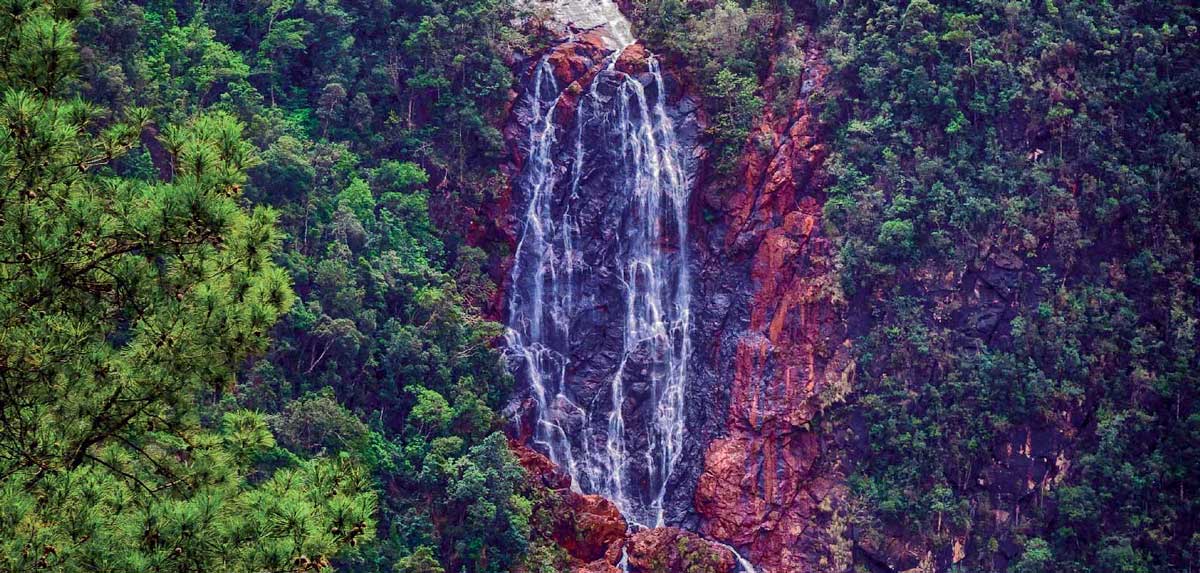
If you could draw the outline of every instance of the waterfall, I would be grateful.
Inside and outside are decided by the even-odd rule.
[[[560,86],[546,58],[534,68],[523,100],[528,110],[527,159],[516,185],[524,209],[512,271],[506,339],[513,374],[530,388],[536,411],[532,442],[571,475],[574,488],[610,498],[631,521],[663,525],[670,478],[682,453],[687,366],[690,353],[690,284],[687,250],[687,208],[689,193],[674,126],[667,110],[663,76],[656,60],[648,58],[648,71],[637,78],[615,69],[615,54],[594,79],[587,93],[579,95],[573,125],[557,124],[569,86]],[[619,321],[620,349],[608,364],[602,358],[580,356],[581,348],[601,343],[605,332]],[[579,333],[574,327],[582,312],[620,313],[602,327]],[[606,379],[596,380],[574,373],[583,361],[591,361],[591,376],[602,370]],[[601,234],[608,237],[606,245],[593,244]]]
[[[542,60],[536,71],[530,98],[534,119],[528,127],[529,155],[524,183],[529,199],[512,271],[515,290],[509,301],[510,317],[506,337],[508,351],[519,353],[524,366],[523,373],[531,388],[536,402],[537,416],[533,442],[545,448],[553,462],[575,476],[576,467],[565,429],[551,414],[565,406],[578,408],[566,398],[562,382],[568,360],[554,342],[569,339],[569,318],[564,314],[570,307],[569,279],[571,272],[569,215],[563,220],[557,220],[552,212],[555,179],[552,153],[557,133],[553,118],[561,98],[548,63]],[[555,391],[553,410],[547,393]],[[529,296],[524,296],[526,284],[530,287]],[[565,280],[560,280],[559,273],[566,273]]]

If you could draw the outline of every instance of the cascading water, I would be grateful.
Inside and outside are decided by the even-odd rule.
[[[526,158],[513,193],[521,213],[508,296],[507,351],[511,368],[533,397],[530,441],[570,474],[573,488],[612,499],[634,529],[678,522],[680,507],[690,503],[691,493],[674,485],[686,479],[686,471],[672,481],[684,452],[685,399],[691,353],[691,279],[689,274],[687,210],[695,157],[686,155],[698,128],[682,104],[669,109],[663,74],[653,56],[641,61],[635,56],[617,66],[622,51],[633,43],[628,25],[612,0],[537,0],[553,7],[566,32],[596,25],[605,49],[585,39],[563,52],[576,55],[584,48],[588,72],[579,76],[579,62],[543,57],[531,68],[516,114],[526,130],[522,147]],[[716,543],[732,552],[742,573],[755,573],[754,566],[730,546]],[[628,571],[628,556],[623,552],[617,568]]]
[[[682,452],[685,392],[690,351],[690,282],[686,249],[688,188],[674,126],[666,108],[662,73],[653,57],[647,60],[648,72],[635,77],[614,69],[615,53],[579,100],[571,129],[556,124],[569,86],[559,86],[550,63],[544,59],[535,67],[525,98],[529,111],[528,158],[517,186],[521,198],[527,202],[513,265],[506,346],[516,375],[529,383],[537,412],[532,441],[571,474],[575,488],[608,496],[632,522],[663,526],[669,480]],[[593,324],[592,332],[576,332],[572,326],[584,313],[609,312],[620,327],[620,347],[610,361],[585,355],[586,338],[602,336],[610,326]],[[607,196],[603,205],[581,200],[580,189],[585,183],[591,189],[603,187]],[[581,225],[587,225],[589,241],[599,234],[609,237],[609,243],[580,250]],[[578,373],[582,361],[605,364]],[[627,422],[635,410],[641,423],[631,428]]]
[[[572,260],[571,235],[576,231],[571,227],[569,213],[557,219],[553,212],[556,177],[552,153],[558,138],[553,115],[561,98],[547,62],[542,61],[537,69],[529,100],[533,103],[533,120],[529,127],[530,152],[523,185],[528,190],[529,202],[524,219],[524,227],[513,264],[513,292],[509,302],[509,325],[506,334],[508,352],[517,354],[523,363],[522,373],[527,379],[535,397],[537,413],[534,442],[544,447],[555,464],[566,468],[573,477],[576,467],[567,435],[561,423],[553,414],[565,406],[578,409],[564,394],[563,380],[568,360],[561,343],[570,339],[570,278],[575,265]],[[555,407],[551,409],[548,394],[554,390]]]
[[[736,549],[729,545],[724,543],[714,541],[715,544],[731,552],[737,564],[740,573],[758,573],[756,569],[751,562],[744,558]]]

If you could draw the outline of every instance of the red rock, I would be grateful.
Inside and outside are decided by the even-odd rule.
[[[580,494],[571,490],[569,477],[546,457],[518,441],[510,440],[509,447],[529,474],[531,481],[552,493],[547,502],[553,514],[553,541],[565,550],[572,559],[572,573],[618,573],[623,551],[627,551],[629,570],[634,573],[689,572],[718,573],[732,573],[736,568],[734,557],[729,550],[705,540],[695,533],[673,528],[645,529],[629,536],[626,523],[614,503],[600,496]]]
[[[593,31],[580,36],[574,40],[561,43],[552,48],[546,59],[553,69],[555,78],[560,86],[566,86],[580,79],[586,74],[610,52],[604,45],[602,37]]]
[[[610,548],[623,540],[627,530],[627,525],[616,506],[609,500],[597,495],[582,495],[573,493],[567,497],[567,506],[570,511],[570,519],[560,522],[561,527],[556,528],[556,540],[573,556],[586,562],[604,558]]]
[[[616,70],[632,75],[644,72],[648,70],[648,66],[647,61],[650,54],[642,44],[638,43],[629,46],[624,49],[619,56],[615,65]]]
[[[622,573],[620,568],[613,564],[602,560],[580,565],[572,569],[572,573]]]
[[[632,573],[691,572],[718,573],[732,573],[736,568],[736,560],[730,551],[703,539],[695,533],[668,527],[643,530],[631,536],[627,545],[628,565]]]
[[[549,489],[558,491],[569,490],[571,482],[571,478],[545,456],[522,443],[514,440],[509,440],[509,447],[533,482]]]
[[[571,478],[543,455],[516,440],[510,440],[509,447],[529,475],[532,482],[549,490],[552,497],[550,508],[553,512],[553,538],[556,544],[564,548],[571,557],[582,564],[605,559],[614,553],[614,546],[619,560],[619,547],[626,537],[627,525],[614,503],[600,496],[580,494],[570,489]]]
[[[808,425],[822,407],[822,392],[839,392],[853,372],[845,330],[843,303],[836,299],[831,246],[821,233],[825,177],[822,167],[827,154],[815,113],[802,96],[785,115],[776,116],[769,105],[753,139],[771,142],[770,149],[748,144],[743,161],[743,184],[724,200],[730,229],[726,245],[733,251],[751,247],[752,293],[749,332],[737,344],[726,435],[709,444],[695,496],[695,507],[703,520],[701,532],[746,550],[743,555],[770,573],[797,573],[821,570],[820,558],[829,550],[823,527],[824,512],[844,496],[845,489],[835,464],[824,462],[821,436]],[[805,53],[810,82],[819,87],[827,70],[819,51],[812,47]],[[774,93],[768,80],[768,97]]]

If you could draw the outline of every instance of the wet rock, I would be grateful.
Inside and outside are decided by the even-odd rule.
[[[523,272],[505,285],[507,300],[549,300],[542,313],[522,312],[506,319],[533,340],[531,320],[540,320],[534,353],[509,354],[511,368],[523,390],[532,385],[522,374],[534,360],[545,377],[541,403],[530,393],[518,395],[509,411],[525,438],[564,463],[569,455],[575,459],[580,487],[585,491],[621,490],[633,520],[657,522],[657,497],[665,491],[663,514],[678,524],[691,512],[691,500],[703,448],[721,421],[709,390],[683,394],[688,435],[670,440],[678,450],[679,469],[665,476],[666,440],[655,421],[659,414],[679,410],[659,407],[666,378],[680,376],[666,365],[678,360],[683,335],[668,330],[680,318],[674,301],[687,286],[680,284],[687,246],[678,239],[685,233],[676,218],[686,218],[686,203],[674,203],[669,192],[652,190],[659,163],[643,160],[647,173],[631,172],[630,165],[638,158],[642,124],[657,125],[663,112],[677,131],[680,186],[693,189],[701,158],[698,108],[679,82],[650,73],[650,54],[640,45],[627,46],[612,70],[607,69],[612,51],[593,35],[586,34],[553,46],[543,61],[534,57],[525,67],[521,94],[505,132],[515,157],[507,169],[511,177],[510,226],[522,233],[537,181],[547,182],[548,204],[538,206],[546,214],[539,224],[554,231],[543,249],[515,249],[522,269],[543,269],[552,282],[541,282],[536,272]],[[619,470],[609,466],[614,405],[620,410],[626,456]],[[625,336],[632,308],[652,308],[641,324],[666,324],[661,334]],[[642,267],[629,267],[642,243],[655,252],[657,278],[651,279]],[[529,407],[547,409],[543,420],[555,425],[549,432],[562,437],[535,436],[538,426],[527,424]],[[641,194],[662,193],[662,208],[638,208]],[[648,304],[642,296],[651,287],[663,301]],[[550,130],[536,123],[553,106]],[[536,145],[540,162],[536,171],[528,167]],[[565,229],[572,235],[570,249],[562,237]],[[653,240],[645,240],[646,228],[655,228]],[[619,396],[612,381],[620,377]],[[631,299],[629,289],[642,293]],[[618,473],[622,483],[611,482]]]

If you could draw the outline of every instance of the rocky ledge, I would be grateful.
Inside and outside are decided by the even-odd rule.
[[[510,447],[528,473],[533,484],[544,490],[543,508],[552,508],[552,525],[550,529],[553,541],[570,556],[572,573],[621,573],[622,560],[629,573],[655,573],[678,572],[701,573],[733,573],[737,570],[736,559],[731,551],[707,540],[694,533],[671,527],[631,530],[613,503],[601,496],[584,494],[571,490],[571,479],[543,455],[516,441],[510,441]]]

